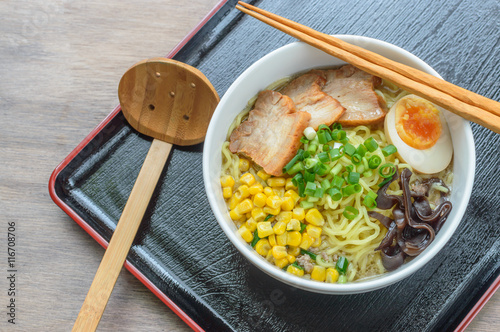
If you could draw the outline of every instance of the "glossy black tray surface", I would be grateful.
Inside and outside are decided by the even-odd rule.
[[[269,277],[248,263],[232,245],[218,225],[207,201],[202,178],[202,144],[186,148],[175,146],[166,166],[128,258],[129,262],[202,328],[211,331],[439,331],[454,329],[500,273],[499,247],[500,243],[500,178],[499,174],[500,136],[474,124],[473,130],[477,152],[477,169],[473,193],[464,218],[458,230],[442,251],[424,268],[405,280],[384,289],[368,293],[348,296],[335,296],[310,293],[287,286]],[[328,33],[364,35],[390,42],[419,56],[449,81],[496,100],[500,99],[499,3],[495,0],[474,1],[406,1],[320,0],[314,1],[264,0],[251,2],[262,8]],[[99,133],[59,172],[54,185],[57,196],[102,237],[109,241],[150,145],[151,141],[133,130],[119,112],[109,120]],[[191,64],[203,72],[222,96],[229,86],[246,68],[265,54],[290,42],[294,39],[234,9],[235,1],[228,1],[176,55],[175,59]]]

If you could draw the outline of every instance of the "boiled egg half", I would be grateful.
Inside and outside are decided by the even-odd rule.
[[[407,95],[396,102],[391,108],[387,114],[385,120],[385,133],[388,141],[396,147],[399,157],[403,162],[407,163],[416,171],[426,174],[432,174],[437,173],[443,170],[450,164],[453,153],[453,146],[448,126],[441,109],[430,102],[422,98],[415,95]]]

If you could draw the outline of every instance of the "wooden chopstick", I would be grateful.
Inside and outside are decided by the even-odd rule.
[[[305,26],[240,1],[235,8],[321,50],[353,65],[373,75],[383,78],[392,82],[409,92],[420,96],[466,119],[477,123],[495,132],[500,134],[500,103],[474,93],[433,76],[383,57],[379,55],[343,41],[337,38],[324,34]]]

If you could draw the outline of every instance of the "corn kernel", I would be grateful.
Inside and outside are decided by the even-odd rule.
[[[285,233],[287,225],[284,221],[277,221],[273,227],[273,230],[276,235],[280,235],[284,233]]]
[[[307,225],[306,227],[306,231],[308,235],[314,238],[321,238],[322,228],[312,225]]]
[[[285,211],[292,211],[295,206],[295,203],[292,197],[283,197],[282,200],[281,209]]]
[[[279,267],[279,268],[283,268],[290,262],[286,259],[288,258],[283,258],[279,259],[276,259],[275,261],[275,265]]]
[[[297,256],[300,254],[300,247],[296,246],[288,246],[288,252],[290,255]]]
[[[306,233],[304,234],[303,234],[301,243],[300,243],[299,247],[305,250],[308,250],[311,246],[314,243],[315,239],[311,237]]]
[[[287,190],[291,189],[295,189],[296,187],[293,183],[292,178],[287,178],[286,180],[285,189]]]
[[[246,219],[252,218],[252,216],[251,212],[249,212],[245,214]]]
[[[301,277],[304,275],[304,270],[293,265],[289,265],[287,268],[287,272],[295,275]]]
[[[250,196],[249,187],[246,185],[242,185],[238,187],[234,195],[239,199],[242,200]]]
[[[237,211],[233,209],[234,210],[231,210],[229,214],[231,218],[231,219],[235,221],[240,219],[241,217],[242,219],[242,215],[237,212]]]
[[[311,273],[311,279],[316,280],[321,282],[325,281],[326,275],[326,271],[325,267],[317,265],[315,265]]]
[[[250,173],[244,173],[240,178],[240,182],[248,186],[249,187],[253,185],[256,181],[254,175]]]
[[[284,233],[280,235],[276,235],[276,241],[277,245],[284,246],[288,245],[287,244],[287,234],[285,231]]]
[[[268,240],[266,239],[261,239],[256,243],[255,248],[256,252],[261,255],[265,257],[267,256],[271,248],[271,247]]]
[[[270,262],[270,263],[274,263],[274,258],[272,254],[272,252],[273,251],[269,250],[266,256],[266,260]]]
[[[282,177],[272,177],[267,180],[267,184],[271,187],[284,187],[286,183],[286,179]]]
[[[292,213],[289,211],[282,211],[276,216],[276,220],[278,221],[282,221],[286,223],[288,223],[292,218]]]
[[[275,194],[272,188],[270,187],[266,187],[268,186],[264,187],[263,191],[266,196],[271,196],[275,195]]]
[[[248,230],[252,232],[252,233],[255,232],[257,226],[257,222],[253,218],[249,218],[245,223],[246,226]]]
[[[302,234],[300,232],[296,231],[289,231],[291,232],[287,232],[287,245],[294,246],[299,246],[301,243],[302,238]]]
[[[232,195],[232,188],[230,187],[223,187],[223,197],[226,199],[231,197]]]
[[[282,201],[280,197],[276,195],[272,195],[274,196],[269,196],[266,201],[266,205],[273,209],[280,208],[282,203]]]
[[[280,213],[281,209],[279,208],[273,209],[267,206],[266,205],[263,209],[264,213],[273,215],[274,216],[278,215]]]
[[[244,225],[242,225],[238,230],[238,232],[242,237],[245,241],[249,243],[250,242],[253,240],[253,235],[251,231]]]
[[[247,198],[238,204],[234,210],[241,215],[243,215],[251,211],[252,211],[253,207],[254,207],[252,202],[251,200]]]
[[[222,188],[223,187],[228,187],[232,188],[234,186],[235,182],[235,181],[232,176],[228,175],[223,175],[220,180]]]
[[[265,172],[266,171],[260,170],[257,173],[257,174],[262,180],[267,181],[270,177],[270,175]]]
[[[263,188],[262,184],[258,183],[255,183],[249,187],[249,191],[251,195],[255,195],[263,192]]]
[[[288,232],[289,231],[300,231],[301,229],[301,224],[299,220],[295,219],[291,219],[288,223],[286,228]]]
[[[258,207],[254,207],[251,212],[251,215],[254,220],[258,222],[261,221],[263,221],[267,215],[264,213],[262,208]],[[254,203],[255,205],[255,202]]]
[[[265,222],[258,222],[257,225],[258,236],[261,238],[264,238],[272,234],[274,234],[271,224],[272,223],[267,221]]]
[[[276,237],[275,234],[272,234],[268,236],[268,240],[271,247],[273,247],[277,245],[276,241]]]
[[[300,197],[298,193],[294,190],[287,190],[284,194],[285,197],[292,197],[296,205],[300,198]]]
[[[336,269],[332,268],[327,268],[326,271],[325,282],[332,283],[338,282],[337,281],[339,277],[339,273]]]
[[[286,247],[285,246],[281,246],[277,245],[272,247],[273,258],[278,259],[285,258],[287,255]]]
[[[286,258],[287,258],[287,259],[290,263],[294,263],[296,261],[296,257],[292,255],[288,254]]]
[[[274,194],[280,197],[284,197],[284,191],[285,193],[284,187],[273,187],[273,190]]]
[[[304,209],[300,207],[297,207],[292,210],[292,216],[293,218],[298,220],[301,221],[305,219],[305,213]]]
[[[236,195],[233,195],[229,200],[229,202],[228,206],[230,210],[234,209],[241,201],[241,199],[237,198]]]
[[[305,218],[307,222],[316,226],[323,226],[324,224],[324,219],[320,212],[315,208],[311,208],[306,214]]]
[[[321,237],[317,238],[315,238],[315,240],[311,246],[312,247],[316,248],[320,246],[321,244]]]
[[[239,168],[240,172],[244,172],[248,171],[250,167],[250,163],[247,159],[241,158],[239,160]]]
[[[267,197],[265,194],[261,193],[257,193],[253,198],[253,201],[254,205],[261,208],[265,206],[266,204]]]

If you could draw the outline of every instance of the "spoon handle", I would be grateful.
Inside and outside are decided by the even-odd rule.
[[[120,218],[90,288],[74,325],[72,331],[95,331],[103,313],[120,272],[136,234],[164,166],[168,158],[172,145],[158,139],[154,139]]]

